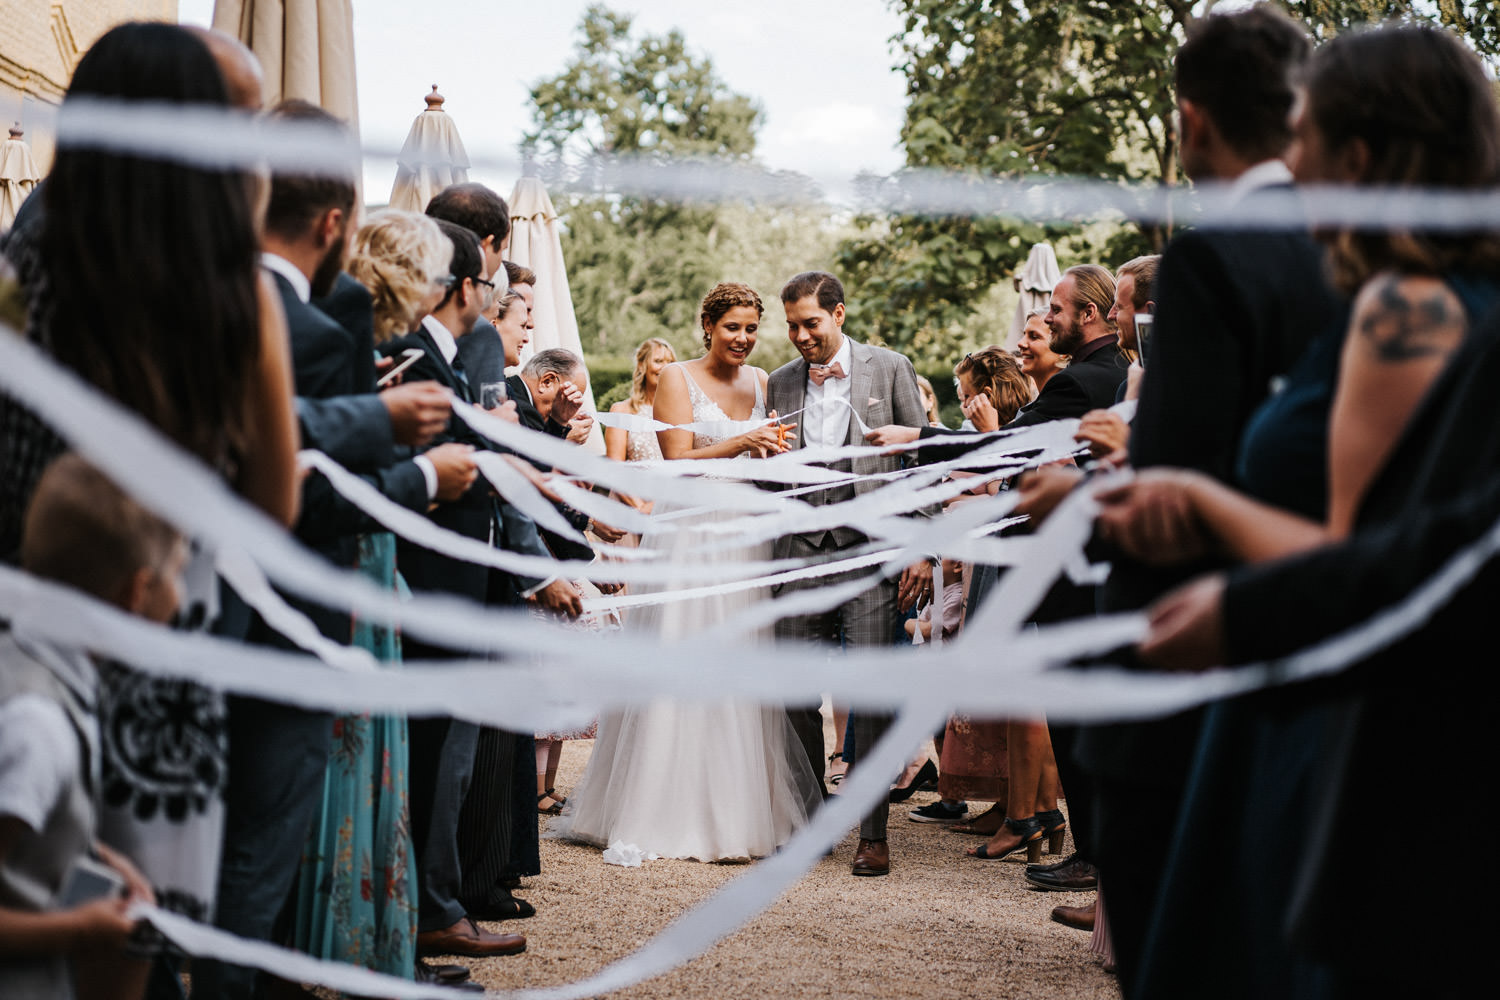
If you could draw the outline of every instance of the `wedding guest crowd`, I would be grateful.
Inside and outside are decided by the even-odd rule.
[[[1500,181],[1500,112],[1480,60],[1442,28],[1400,21],[1313,41],[1279,9],[1263,4],[1196,20],[1173,62],[1183,165],[1194,182],[1219,185],[1218,211],[1275,220],[1252,228],[1209,214],[1158,254],[1067,267],[1011,352],[998,344],[967,353],[952,368],[965,427],[942,427],[932,389],[903,355],[847,337],[844,286],[826,271],[795,274],[779,291],[796,359],[769,374],[746,365],[765,311],[755,289],[725,281],[703,299],[703,357],[681,364],[666,339],[645,340],[604,442],[611,460],[635,462],[753,457],[869,443],[894,450],[829,463],[849,479],[804,494],[811,509],[858,500],[904,470],[947,463],[957,508],[1012,490],[1026,525],[993,525],[1000,539],[1035,533],[1076,490],[1097,502],[1089,556],[1112,567],[1102,584],[1059,579],[1014,621],[1041,626],[1143,608],[1148,638],[1107,658],[1136,670],[1196,670],[1290,657],[1392,608],[1491,534],[1500,511],[1494,385],[1500,374],[1500,238],[1487,229],[1305,225],[1299,188],[1316,184],[1490,193]],[[0,243],[27,340],[187,452],[324,560],[398,594],[441,594],[571,622],[587,616],[577,565],[643,541],[566,504],[546,487],[553,470],[500,447],[454,413],[453,398],[536,435],[581,445],[592,431],[585,360],[557,347],[529,354],[539,274],[507,260],[510,208],[484,184],[449,186],[421,214],[386,210],[361,217],[355,168],[260,175],[63,143],[50,174]],[[508,923],[535,915],[522,881],[541,872],[537,817],[564,813],[556,775],[563,740],[594,737],[595,726],[534,735],[447,718],[340,716],[214,692],[34,641],[0,624],[0,978],[5,996],[184,996],[181,960],[128,919],[128,902],[154,902],[246,937],[461,991],[478,991],[466,966],[427,960],[519,955],[529,942]],[[1484,703],[1471,670],[1497,577],[1493,559],[1477,558],[1453,594],[1333,677],[1260,690],[1154,721],[1101,725],[955,714],[861,824],[850,873],[876,879],[891,872],[888,807],[930,786],[939,796],[908,819],[982,838],[965,854],[986,862],[1026,853],[1019,877],[1038,890],[1098,893],[1091,903],[1053,908],[1057,923],[1089,932],[1126,997],[1341,997],[1401,991],[1450,996],[1461,987],[1431,956],[1483,954],[1489,918],[1443,920],[1476,908],[1466,879],[1439,873],[1372,883],[1372,874],[1460,804],[1490,801]],[[0,394],[0,555],[42,580],[74,588],[134,616],[264,647],[302,649],[213,575],[215,554],[181,537],[78,456],[40,416]],[[80,61],[67,94],[226,108],[343,133],[344,124],[303,101],[263,110],[259,66],[245,47],[215,32],[136,22],[107,32]],[[999,613],[1008,568],[925,557],[836,606],[781,618],[777,639],[852,648],[949,642]],[[818,707],[800,703],[753,720],[743,754],[791,805],[751,855],[775,851],[891,724],[884,714],[841,712],[831,756]],[[512,574],[451,557],[391,533],[295,460],[298,447],[321,450],[394,503],[465,539],[558,564],[547,575]],[[509,653],[448,645],[288,594],[325,640],[362,650],[385,670]],[[971,457],[1018,429],[1077,420],[1074,455],[1022,474]],[[765,557],[838,560],[872,539],[849,523],[764,541]],[[255,969],[194,959],[192,996],[262,998],[277,985]],[[492,460],[527,480],[557,511],[531,517],[480,474]],[[699,747],[603,721],[600,742],[711,756],[713,724]],[[607,759],[573,795],[612,803]],[[778,584],[777,598],[860,578]],[[1393,795],[1419,787],[1427,804],[1392,813]],[[82,875],[117,889],[73,897]],[[684,732],[712,717],[672,708]],[[688,799],[741,793],[706,782]],[[657,828],[691,827],[682,816],[650,816]]]

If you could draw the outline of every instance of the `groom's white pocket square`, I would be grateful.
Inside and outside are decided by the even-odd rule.
[[[870,397],[867,402],[867,406],[875,406],[881,403],[883,401],[879,398],[875,397]]]

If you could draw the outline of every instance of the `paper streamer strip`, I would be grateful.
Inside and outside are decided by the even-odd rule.
[[[312,653],[329,666],[344,670],[363,671],[377,669],[377,662],[368,651],[359,647],[342,645],[323,635],[309,618],[285,602],[273,589],[259,568],[242,549],[231,548],[219,551],[216,561],[217,572],[253,610],[257,612],[269,627],[289,639],[300,648]]]
[[[836,178],[855,189],[860,210],[922,215],[977,217],[998,215],[1016,220],[1071,223],[1106,217],[1160,223],[1243,229],[1345,226],[1467,232],[1500,226],[1500,195],[1491,190],[1465,191],[1438,188],[1310,186],[1238,200],[1230,184],[1199,184],[1191,188],[1147,183],[1128,185],[1085,178],[976,177],[972,173],[931,168],[905,168],[886,178],[851,170]],[[232,109],[70,96],[56,113],[57,145],[100,149],[172,160],[206,168],[273,169],[293,173],[357,172],[361,154],[393,160],[402,152],[393,146],[369,145],[361,149],[349,136],[309,123],[267,121]],[[821,201],[810,179],[744,163],[599,153],[575,165],[560,159],[524,164],[537,171],[551,190],[576,186],[589,192],[677,200],[806,204]],[[524,166],[514,158],[470,155],[472,170],[519,176]],[[36,112],[45,119],[52,109],[41,105]]]
[[[479,471],[500,496],[532,520],[537,526],[587,547],[588,540],[564,518],[550,501],[546,499],[522,473],[510,465],[502,455],[477,449],[472,456]]]

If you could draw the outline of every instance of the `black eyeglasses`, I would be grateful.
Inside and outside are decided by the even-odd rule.
[[[478,277],[473,277],[471,280],[478,285],[482,285],[492,290],[493,290],[497,287],[495,283],[486,279]]]

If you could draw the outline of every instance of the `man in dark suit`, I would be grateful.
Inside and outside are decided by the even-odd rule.
[[[333,291],[343,264],[355,192],[351,177],[273,175],[263,237],[263,264],[278,290],[292,348],[294,381],[301,409],[326,415],[336,409],[360,419],[345,431],[367,439],[369,453],[358,472],[390,499],[412,510],[424,510],[430,501],[460,492],[476,475],[464,446],[439,448],[417,461],[395,461],[392,409],[374,396],[370,295],[347,275],[336,302],[349,325],[341,324],[310,302]],[[230,698],[229,779],[223,864],[220,872],[218,922],[223,928],[254,938],[270,938],[293,882],[305,839],[322,798],[323,776],[331,734],[331,717],[257,699]],[[338,496],[320,474],[305,478],[296,536],[335,565],[351,568],[357,560],[358,534],[372,525],[361,512]],[[200,988],[214,995],[249,996],[257,990],[255,972],[208,963],[196,973]],[[293,598],[291,603],[310,617],[321,633],[344,645],[352,639],[349,613]],[[247,641],[288,649],[296,647],[256,616],[250,622]],[[337,125],[330,115],[308,105],[292,103],[278,109],[277,115]],[[414,387],[398,394],[409,402],[431,397]]]
[[[1112,405],[1128,365],[1121,352],[1115,323],[1109,319],[1115,293],[1114,279],[1105,268],[1085,264],[1067,269],[1053,290],[1045,323],[1052,335],[1054,352],[1070,356],[1069,366],[1051,376],[1035,400],[1023,406],[1007,428],[1024,427],[1053,420],[1079,417],[1091,410]]]
[[[479,727],[473,723],[443,718],[410,720],[412,825],[419,880],[418,949],[421,954],[460,954],[476,957],[523,952],[526,942],[522,935],[498,935],[478,927],[458,899],[463,876],[458,847],[458,821],[473,769]],[[398,356],[407,348],[421,349],[424,355],[410,368],[411,377],[438,381],[466,403],[475,399],[461,364],[457,364],[457,339],[468,333],[493,291],[475,235],[459,225],[438,221],[453,247],[449,286],[444,298],[416,332],[381,345],[387,356]],[[398,560],[412,590],[458,594],[484,603],[489,589],[489,570],[398,540]],[[488,483],[478,482],[455,501],[438,505],[428,514],[436,524],[478,541],[503,540],[504,528]],[[484,448],[487,442],[455,417],[437,440],[461,442]],[[405,652],[412,659],[450,658],[467,654],[408,639]]]
[[[1279,376],[1287,372],[1311,339],[1338,320],[1340,305],[1323,281],[1320,250],[1302,230],[1235,230],[1205,227],[1179,235],[1165,251],[1157,277],[1155,330],[1130,439],[1130,462],[1139,469],[1161,464],[1196,469],[1231,482],[1244,425]],[[1283,15],[1264,6],[1203,19],[1177,54],[1176,77],[1184,166],[1195,181],[1229,184],[1231,197],[1284,203],[1292,177],[1280,159],[1292,138],[1287,121],[1293,98],[1291,76],[1311,49],[1304,32]],[[1130,996],[1167,861],[1201,715],[1199,711],[1149,723],[1089,728],[1079,736],[1078,755],[1098,781],[1096,847],[1122,983]],[[1101,602],[1110,611],[1140,608],[1186,575],[1158,572],[1117,557]]]
[[[565,349],[553,348],[533,356],[520,373],[507,379],[510,398],[515,401],[522,425],[564,439],[570,431],[569,423],[582,406],[587,388],[587,371],[580,357]]]
[[[1079,265],[1068,269],[1054,288],[1045,322],[1051,334],[1053,351],[1071,357],[1068,366],[1052,375],[1036,398],[1022,407],[1005,429],[1024,427],[1056,420],[1079,418],[1089,411],[1113,405],[1129,365],[1121,351],[1115,324],[1109,317],[1114,302],[1115,284],[1110,272],[1096,265]],[[924,424],[919,428],[881,425],[866,435],[866,442],[879,445],[906,443],[920,439],[934,441],[918,450],[918,461],[927,464],[954,459],[988,444],[988,439],[957,444],[942,444],[942,438],[959,432]],[[979,433],[999,430],[995,412],[985,400],[970,417]]]
[[[566,349],[554,348],[538,353],[529,359],[521,372],[507,379],[509,397],[516,403],[518,415],[523,426],[565,440],[570,432],[569,422],[581,408],[587,388],[587,371],[581,358]],[[590,560],[593,556],[592,548],[543,529],[543,536],[552,552],[560,558],[572,560]],[[582,532],[595,525],[588,516],[567,505],[558,504],[559,510],[572,526]],[[619,537],[611,527],[599,525],[609,542]]]
[[[523,269],[530,278],[524,297],[529,310],[531,303],[531,287],[535,282],[535,274],[503,260],[503,256],[509,244],[511,225],[508,205],[500,195],[486,186],[475,182],[449,185],[430,200],[425,211],[429,217],[459,225],[475,233],[478,238],[486,272],[502,294],[520,278],[512,276]],[[480,385],[505,381],[505,367],[519,364],[519,357],[508,359],[498,333],[490,320],[481,315],[463,337],[458,338],[458,355],[477,397]]]
[[[331,733],[331,715],[235,696],[229,700],[229,763],[224,851],[220,869],[216,921],[221,928],[251,939],[270,940],[293,883],[302,848],[319,804]],[[352,394],[352,338],[340,325],[308,304],[314,289],[325,294],[342,266],[355,189],[349,176],[292,177],[274,176],[263,238],[263,265],[276,284],[290,336],[297,394],[317,398]],[[194,971],[195,993],[248,1000],[259,992],[258,972],[206,962]],[[349,640],[348,617],[328,609],[299,603],[321,630],[343,643]],[[330,559],[352,562],[353,540],[326,533],[319,548]],[[289,643],[257,617],[250,623],[249,642],[285,647]],[[326,510],[307,509],[305,501],[297,529],[317,527]]]

